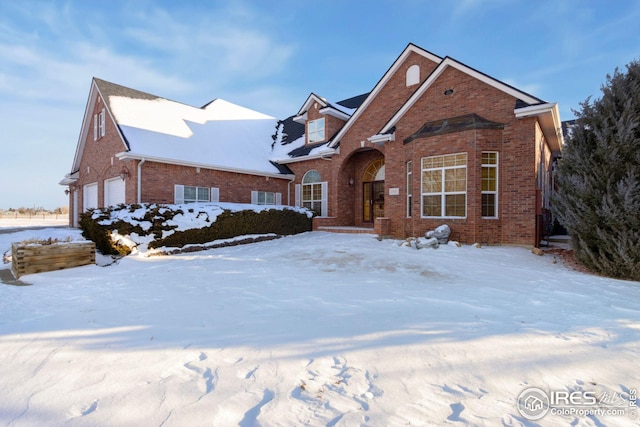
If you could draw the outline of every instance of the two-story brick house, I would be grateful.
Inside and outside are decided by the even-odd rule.
[[[73,170],[61,183],[72,186],[71,209],[75,212],[88,206],[77,202],[88,181],[81,179],[98,157],[103,159],[102,175],[114,181],[126,167],[125,201],[165,202],[178,201],[179,186],[211,188],[209,200],[248,202],[260,192],[260,199],[305,206],[315,210],[314,227],[347,226],[370,227],[380,234],[398,237],[415,236],[446,222],[451,228],[455,239],[470,243],[476,242],[536,246],[542,234],[552,186],[552,159],[562,148],[562,133],[557,104],[543,101],[448,57],[441,58],[410,43],[369,93],[333,103],[311,92],[295,115],[281,122],[259,141],[258,132],[236,142],[250,146],[275,148],[264,157],[262,165],[257,159],[251,168],[238,163],[221,171],[212,158],[201,156],[201,162],[187,163],[138,153],[133,147],[136,136],[117,115],[105,126],[117,128],[122,135],[108,155],[97,153],[87,156],[92,114],[100,135],[100,98],[100,90],[89,102]],[[251,120],[273,120],[253,113]],[[131,90],[130,97],[150,96]],[[225,179],[227,190],[222,190],[220,180]],[[107,83],[95,80],[96,88]]]

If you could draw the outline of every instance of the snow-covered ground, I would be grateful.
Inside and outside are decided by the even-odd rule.
[[[41,227],[63,227],[68,226],[69,222],[68,216],[64,215],[51,215],[43,218],[39,216],[27,217],[22,216],[20,217],[12,217],[8,216],[0,217],[0,232],[8,232],[13,231],[18,228]]]
[[[128,256],[110,267],[89,266],[21,277],[33,286],[0,286],[0,426],[254,426],[548,425],[609,426],[638,425],[629,405],[640,385],[640,283],[598,277],[572,271],[549,255],[539,257],[522,248],[454,246],[418,250],[400,246],[393,240],[377,241],[373,236],[312,232],[259,243],[163,257]],[[574,392],[574,397],[597,395],[600,409],[623,408],[622,416],[598,413],[561,415],[549,413],[537,422],[525,419],[516,407],[519,394],[531,386],[547,391]],[[79,237],[78,230],[51,229],[0,234],[0,251],[9,250],[10,242],[35,237]]]

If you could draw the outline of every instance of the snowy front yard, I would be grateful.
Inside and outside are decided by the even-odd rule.
[[[109,267],[89,266],[21,277],[33,287],[0,286],[0,425],[23,426],[262,426],[529,425],[637,425],[631,402],[640,385],[640,284],[597,277],[571,271],[548,255],[538,257],[521,248],[453,246],[418,250],[399,246],[395,240],[378,241],[371,235],[345,235],[313,232],[260,243],[164,257],[129,256]],[[599,407],[624,407],[624,415],[586,413],[565,415],[549,413],[538,421],[526,420],[516,407],[519,394],[530,386],[549,391],[590,392],[598,396]],[[51,229],[0,235],[0,250],[33,235],[69,235],[78,231]]]

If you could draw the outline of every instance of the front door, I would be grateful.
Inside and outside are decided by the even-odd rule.
[[[375,218],[384,216],[384,181],[363,182],[363,222],[373,222]]]

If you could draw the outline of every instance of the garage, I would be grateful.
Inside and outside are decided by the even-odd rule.
[[[98,183],[92,183],[84,186],[83,189],[83,208],[85,212],[90,209],[98,207]]]
[[[125,203],[125,181],[118,177],[110,180],[105,180],[105,207],[114,206]]]

